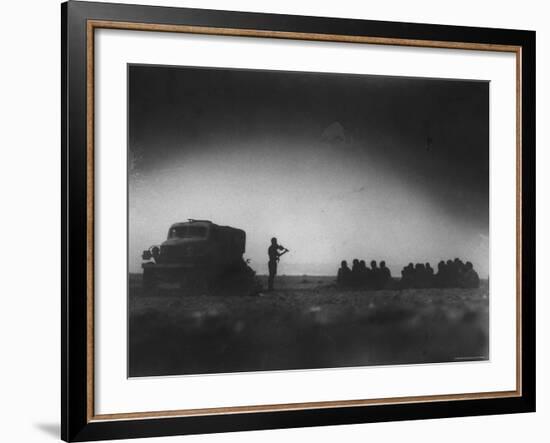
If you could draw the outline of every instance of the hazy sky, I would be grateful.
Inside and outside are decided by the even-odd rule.
[[[489,82],[336,74],[131,65],[129,71],[129,272],[139,272],[141,250],[164,241],[170,224],[190,218],[209,219],[216,223],[245,229],[247,236],[246,256],[257,273],[266,273],[268,240],[273,236],[292,251],[281,260],[279,274],[334,274],[341,259],[385,259],[395,276],[407,262],[432,262],[457,257],[472,261],[482,277],[487,277],[489,266]]]

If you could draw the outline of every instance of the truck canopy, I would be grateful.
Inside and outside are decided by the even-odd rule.
[[[222,248],[235,253],[243,254],[245,252],[246,234],[244,230],[239,229],[228,226],[222,226],[215,224],[208,220],[197,220],[191,219],[186,222],[175,223],[169,228],[167,239],[180,238],[186,238],[207,239],[220,244]]]

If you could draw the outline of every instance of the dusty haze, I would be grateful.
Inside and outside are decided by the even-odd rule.
[[[385,260],[395,276],[407,262],[430,262],[435,266],[439,260],[457,257],[472,261],[482,278],[489,276],[489,84],[485,82],[352,75],[129,65],[129,144],[128,149],[129,241],[128,256],[130,272],[140,272],[141,251],[164,240],[170,224],[194,217],[244,229],[248,235],[246,256],[259,274],[267,273],[267,249],[273,236],[292,251],[281,260],[279,274],[334,275],[341,259]]]

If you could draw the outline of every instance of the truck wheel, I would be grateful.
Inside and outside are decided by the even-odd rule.
[[[209,282],[206,275],[201,272],[197,272],[193,274],[187,274],[180,277],[180,288],[183,294],[202,295],[209,292]]]
[[[189,280],[187,277],[188,276],[181,275],[183,276],[179,276],[178,281],[179,285],[179,289],[182,291],[184,291],[188,289],[190,285]]]
[[[143,274],[143,288],[144,292],[148,293],[153,292],[156,288],[156,280],[154,270],[145,268]]]

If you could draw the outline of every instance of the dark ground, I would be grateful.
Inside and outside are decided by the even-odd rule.
[[[188,295],[178,289],[166,287],[153,296],[142,292],[140,274],[131,274],[129,289],[129,377],[341,367],[483,360],[489,357],[489,311],[488,284],[483,280],[480,289],[421,289],[376,291],[358,290],[343,290],[335,286],[333,277],[277,276],[275,292],[256,295]]]

